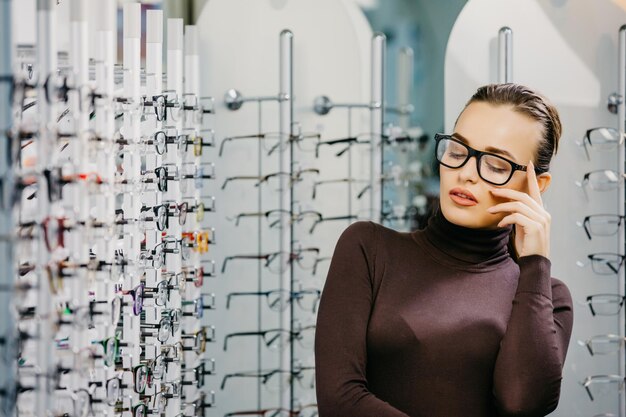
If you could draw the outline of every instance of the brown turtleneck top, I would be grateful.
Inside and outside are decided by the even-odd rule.
[[[516,264],[508,252],[507,244],[512,226],[496,229],[472,229],[450,223],[439,210],[424,230],[407,233],[398,232],[372,222],[360,221],[348,226],[337,242],[320,302],[315,341],[317,399],[320,417],[467,417],[544,416],[555,409],[559,400],[563,366],[571,334],[573,317],[571,296],[566,284],[550,276],[551,260],[540,255],[522,256]]]

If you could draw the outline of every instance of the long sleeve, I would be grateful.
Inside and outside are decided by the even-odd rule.
[[[376,253],[377,235],[374,223],[361,221],[352,224],[346,228],[337,242],[320,302],[318,314],[315,340],[316,384],[318,407],[320,417],[408,417],[408,415],[398,410],[369,392],[366,373],[367,359],[366,337],[374,296],[374,269]]]
[[[520,276],[506,332],[502,340],[495,365],[493,394],[496,407],[500,416],[524,416],[535,417],[544,416],[556,409],[559,401],[563,368],[572,330],[573,320],[572,299],[567,286],[550,275],[551,261],[542,255],[530,255],[519,258]]]

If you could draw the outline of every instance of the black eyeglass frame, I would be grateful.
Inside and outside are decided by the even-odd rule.
[[[457,169],[462,167],[469,161],[471,157],[476,157],[477,163],[477,172],[481,179],[488,183],[499,186],[504,185],[510,181],[515,171],[527,171],[527,165],[521,165],[514,162],[497,154],[477,150],[473,148],[451,135],[436,133],[434,137],[436,142],[435,149],[435,155],[436,159],[440,164],[452,169]],[[504,182],[498,183],[493,182],[486,179],[481,175],[480,161],[483,155],[489,155],[500,159],[508,163],[512,168],[507,179]],[[440,141],[445,139],[450,140],[464,147],[468,152],[465,160],[459,166],[451,166],[441,161],[437,155],[437,151]],[[548,172],[535,166],[534,170],[537,175],[546,172]]]

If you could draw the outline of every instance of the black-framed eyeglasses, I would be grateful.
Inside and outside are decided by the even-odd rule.
[[[156,228],[160,231],[164,231],[168,226],[168,213],[167,206],[163,204],[151,207],[147,206],[142,206],[140,210],[139,222],[142,228],[147,229],[146,223],[150,222],[154,222],[156,224]]]
[[[204,386],[204,377],[208,375],[214,375],[216,370],[215,365],[215,359],[212,358],[210,359],[203,360],[201,364],[193,368],[187,368],[183,367],[181,370],[182,373],[189,372],[193,373],[194,380],[191,381],[184,379],[181,384],[184,386],[189,385],[195,385],[198,389]],[[207,367],[207,363],[209,364]]]
[[[481,179],[491,184],[500,186],[505,184],[512,178],[514,171],[526,171],[528,166],[518,164],[510,160],[496,154],[476,150],[450,135],[440,134],[435,134],[436,146],[436,157],[439,163],[449,168],[455,169],[463,167],[472,156],[476,157],[477,171]],[[545,172],[535,166],[535,172],[538,174]]]
[[[306,218],[313,218],[314,220],[321,219],[323,215],[319,212],[314,210],[300,210],[293,214],[291,210],[281,209],[271,209],[271,210],[256,212],[246,212],[238,213],[235,217],[226,219],[235,221],[235,226],[239,226],[241,218],[248,217],[264,217],[267,221],[270,228],[276,227],[280,225],[283,219],[290,219],[291,224],[300,222]]]
[[[622,222],[626,219],[626,215],[608,214],[597,214],[593,215],[589,215],[584,218],[582,223],[577,221],[577,226],[583,227],[589,240],[592,240],[592,236],[611,236],[616,234],[621,226]]]
[[[588,261],[585,262],[577,261],[577,265],[580,267],[584,267],[590,263],[593,271],[599,275],[611,275],[619,273],[620,268],[626,259],[626,255],[610,252],[603,252],[599,253],[587,254]]]
[[[314,132],[302,132],[296,131],[291,134],[287,133],[272,132],[226,137],[222,140],[219,150],[219,156],[222,156],[225,144],[236,140],[255,139],[259,139],[268,155],[269,156],[277,150],[284,150],[289,143],[295,143],[300,150],[306,152],[316,152],[321,137],[320,133]]]
[[[585,303],[588,304],[590,311],[593,316],[609,316],[618,314],[626,301],[626,297],[619,294],[594,294],[586,297]]]
[[[308,173],[315,174],[319,174],[319,169],[315,168],[307,168],[303,169],[297,168],[291,172],[287,172],[283,171],[275,172],[262,176],[259,180],[254,186],[258,186],[264,183],[269,183],[275,178],[280,178],[280,176],[286,176],[290,182],[288,184],[292,184],[296,182],[302,181],[302,174]],[[276,180],[277,183],[280,180]]]
[[[592,376],[587,376],[584,381],[580,382],[580,383],[585,389],[591,401],[594,401],[594,397],[592,393],[592,389],[590,387],[594,386],[598,386],[603,387],[598,390],[605,391],[607,390],[604,387],[611,385],[615,387],[620,391],[624,388],[624,384],[626,380],[626,378],[620,375],[594,375]]]
[[[318,302],[320,298],[321,292],[320,290],[311,288],[298,291],[291,291],[280,289],[257,292],[232,292],[227,295],[227,301],[226,308],[229,309],[232,298],[235,297],[248,296],[265,297],[270,308],[275,311],[284,311],[294,299],[302,309],[306,311],[316,312]]]
[[[314,371],[313,367],[301,367],[293,371],[280,369],[262,370],[246,371],[227,374],[224,376],[221,384],[220,389],[224,390],[227,380],[231,378],[251,378],[260,379],[262,384],[270,390],[275,391],[279,390],[281,386],[284,388],[288,387],[293,382],[294,378],[299,383],[302,388],[312,388],[314,385],[314,372],[313,373],[313,378],[311,378],[310,383],[306,384],[303,381],[303,371]],[[283,382],[281,385],[281,378]]]
[[[626,174],[618,171],[607,169],[597,169],[584,173],[581,181],[576,180],[575,184],[583,189],[586,195],[586,189],[589,188],[596,191],[610,191],[616,189],[622,185],[626,176]]]
[[[314,247],[308,248],[301,248],[292,253],[285,251],[272,252],[261,254],[248,254],[234,255],[225,257],[222,265],[221,272],[225,273],[227,263],[232,260],[252,259],[265,261],[264,265],[270,272],[279,274],[285,272],[290,265],[295,261],[301,268],[307,270],[313,268],[315,259],[319,253],[319,248]]]
[[[597,150],[605,151],[606,150],[610,150],[616,148],[622,144],[624,140],[624,136],[617,129],[610,127],[596,127],[587,130],[582,140],[580,141],[576,141],[576,144],[583,147],[588,160],[590,160],[589,149],[588,151],[587,145]]]
[[[313,347],[314,334],[316,326],[314,325],[310,325],[294,331],[280,328],[257,331],[237,332],[227,334],[224,338],[223,350],[227,351],[229,339],[236,337],[244,337],[246,336],[261,337],[264,343],[268,348],[274,350],[283,349],[292,341],[298,341],[302,347],[308,349]]]
[[[334,179],[315,181],[312,188],[313,188],[312,195],[312,199],[316,199],[318,187],[321,185],[330,184],[340,184],[344,183],[349,184],[355,183],[356,184],[366,184],[366,187],[369,188],[369,180],[362,179],[348,178],[341,178],[337,179]],[[363,189],[360,190],[358,198],[364,193]]]
[[[273,407],[275,408],[270,408],[253,410],[237,411],[224,414],[224,417],[247,416],[270,417],[300,417],[300,412],[296,410],[290,410],[285,408],[277,407]]]
[[[116,371],[120,372],[131,372],[133,380],[133,390],[139,394],[143,394],[148,384],[149,374],[148,366],[144,363],[137,365],[130,368],[117,368]]]
[[[353,145],[357,145],[368,144],[372,143],[372,139],[376,140],[383,137],[381,135],[369,133],[363,133],[353,136],[348,136],[346,137],[329,139],[324,141],[318,142],[315,151],[316,158],[319,157],[319,148],[322,146],[347,145],[337,152],[335,154],[336,157],[340,157],[348,151]]]
[[[579,345],[586,347],[591,356],[600,355],[606,355],[616,353],[620,351],[626,342],[626,337],[621,336],[614,334],[603,334],[594,336],[585,340],[578,340]]]

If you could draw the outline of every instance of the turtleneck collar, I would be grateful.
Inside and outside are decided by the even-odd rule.
[[[502,228],[493,229],[475,228],[470,228],[454,224],[444,217],[440,206],[429,220],[426,228],[421,231],[430,245],[434,246],[445,260],[453,265],[463,267],[479,265],[483,267],[498,263],[510,257],[507,247],[510,233],[513,227],[512,225]]]

